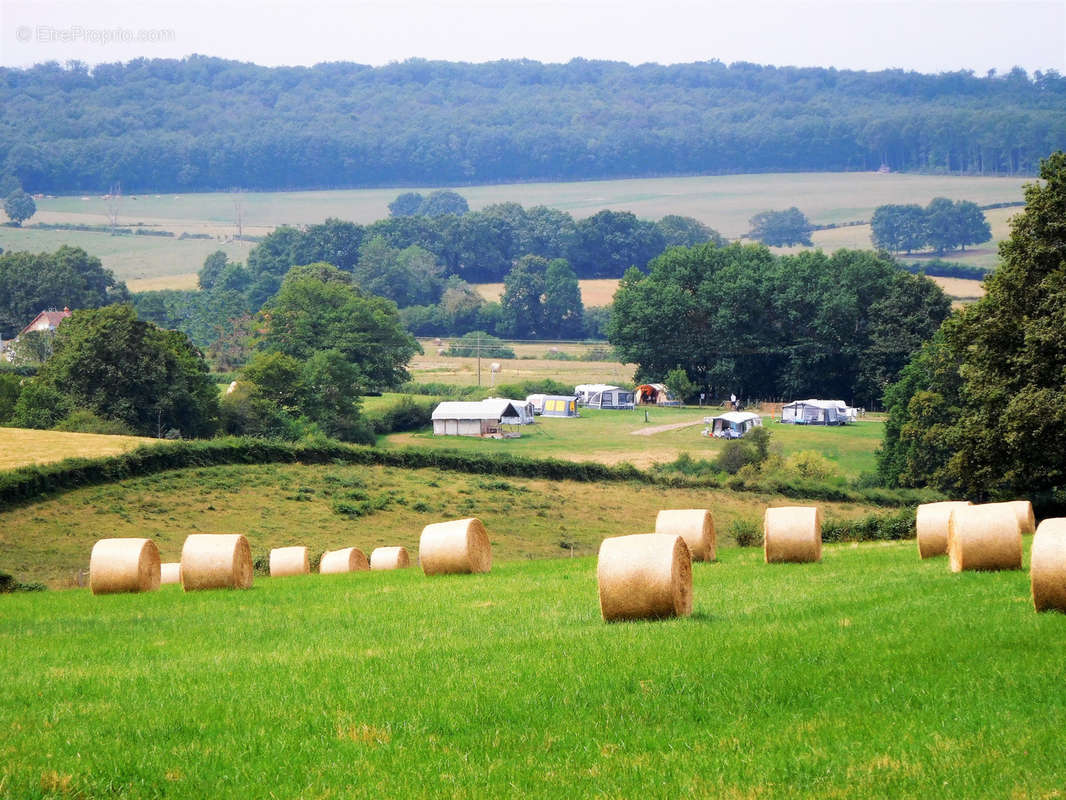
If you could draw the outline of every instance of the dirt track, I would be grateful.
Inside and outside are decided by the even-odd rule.
[[[698,425],[704,424],[704,420],[698,420],[664,425],[647,427],[632,431],[630,435],[638,435],[647,436],[662,432]]]

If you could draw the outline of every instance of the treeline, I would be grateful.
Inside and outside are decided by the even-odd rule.
[[[221,252],[209,257],[199,275],[200,291],[157,291],[138,294],[134,300],[140,315],[166,327],[180,328],[202,347],[215,342],[228,328],[229,320],[258,311],[277,291],[291,267],[324,261],[353,276],[363,290],[395,301],[409,330],[420,335],[454,335],[476,330],[517,338],[604,338],[605,312],[583,309],[577,282],[581,278],[620,277],[630,266],[642,267],[669,247],[725,242],[717,232],[693,218],[671,215],[654,222],[639,219],[632,213],[605,210],[576,222],[568,213],[542,206],[526,209],[516,203],[501,203],[478,212],[392,216],[365,226],[336,219],[302,229],[280,226],[250,251],[245,264],[229,263]],[[506,290],[501,303],[486,302],[470,284],[504,281]]]
[[[349,63],[270,68],[198,55],[179,60],[147,59],[89,67],[77,62],[0,69],[0,180],[36,192],[102,191],[119,181],[126,191],[175,191],[475,183],[530,180],[566,180],[647,175],[815,170],[922,170],[992,174],[1034,173],[1041,156],[1066,144],[1066,80],[1055,71],[979,76],[964,71],[931,75],[893,70],[875,72],[703,62],[668,66],[580,60],[563,64],[511,61],[475,64],[412,60],[377,68]]]

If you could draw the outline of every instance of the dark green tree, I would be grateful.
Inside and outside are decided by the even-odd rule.
[[[810,235],[811,225],[806,216],[794,206],[786,210],[780,211],[770,210],[758,213],[749,220],[750,230],[747,237],[770,246],[788,246],[797,245],[813,246]]]
[[[543,321],[541,331],[541,338],[572,339],[580,338],[584,331],[584,310],[579,282],[576,274],[565,259],[554,259],[548,263],[544,276]]]
[[[927,242],[940,256],[948,250],[959,246],[958,216],[955,204],[948,198],[938,197],[932,199],[925,209],[927,232]]]
[[[467,201],[463,196],[452,190],[438,190],[430,193],[420,205],[417,214],[431,217],[447,215],[455,215],[460,216],[469,212],[469,206]]]
[[[61,308],[84,309],[127,300],[130,296],[124,284],[116,281],[111,271],[103,268],[99,259],[91,257],[82,249],[64,246],[53,253],[8,252],[0,255],[0,336],[11,339],[42,310]]]
[[[976,204],[970,201],[956,201],[956,222],[958,234],[958,244],[961,250],[965,251],[965,246],[973,244],[981,244],[988,241],[992,238],[991,228],[984,214]]]
[[[638,219],[633,213],[605,210],[577,222],[578,240],[570,262],[580,278],[620,277],[630,266],[644,270],[648,263],[665,249],[665,238],[655,223]]]
[[[1058,151],[1041,165],[1043,182],[1026,186],[1026,210],[1012,219],[1011,237],[1000,244],[1000,266],[985,280],[986,296],[946,322],[935,340],[904,370],[903,378],[885,393],[891,413],[878,467],[886,482],[907,485],[932,485],[976,499],[1036,495],[1066,488],[1066,288],[1066,154]]]
[[[206,256],[203,266],[198,274],[198,284],[201,290],[210,290],[215,286],[221,274],[228,264],[228,257],[225,252],[220,249]]]
[[[38,373],[37,382],[63,396],[72,408],[84,409],[103,419],[120,421],[142,435],[161,436],[174,429],[187,438],[208,435],[217,428],[218,390],[208,375],[208,368],[202,356],[181,332],[163,330],[150,323],[138,319],[131,305],[115,305],[99,309],[77,311],[57,329],[53,354]]]
[[[677,215],[666,215],[656,224],[664,238],[665,246],[669,247],[678,246],[693,246],[710,242],[724,247],[726,240],[716,231],[693,217]]]
[[[319,350],[338,350],[361,373],[363,391],[394,388],[409,378],[405,364],[422,348],[402,327],[395,304],[387,299],[368,294],[352,284],[350,275],[327,264],[317,264],[293,269],[286,277],[279,291],[264,308],[262,314],[265,328],[263,349],[280,352],[305,362]]]
[[[17,189],[6,197],[4,204],[4,210],[9,219],[17,226],[21,226],[22,222],[32,217],[37,211],[34,198],[21,189]]]
[[[394,217],[411,216],[417,215],[425,199],[419,192],[406,192],[397,196],[393,201],[388,204],[389,215]]]
[[[547,259],[537,256],[524,256],[515,265],[507,275],[504,282],[504,291],[500,301],[503,314],[502,318],[501,333],[511,338],[524,339],[545,338],[541,335],[545,325],[545,309],[544,304],[545,278],[549,263]]]
[[[920,205],[883,205],[876,208],[871,220],[871,230],[872,240],[875,247],[892,252],[912,252],[925,246],[927,239],[927,224],[925,211]]]

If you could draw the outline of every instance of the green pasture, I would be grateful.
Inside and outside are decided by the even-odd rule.
[[[91,596],[87,590],[0,596],[0,671],[3,676],[0,796],[14,798],[391,798],[404,797],[1020,798],[1057,797],[1062,792],[1066,721],[1065,615],[1033,613],[1026,572],[950,574],[944,559],[918,562],[913,542],[826,546],[820,565],[765,565],[758,549],[724,548],[719,563],[694,565],[694,613],[689,619],[604,625],[598,611],[594,557],[499,564],[488,575],[427,578],[418,571],[262,579],[251,590],[184,593],[175,585],[147,595]]]
[[[702,436],[704,417],[722,413],[720,407],[690,408],[651,407],[646,411],[639,407],[633,410],[581,409],[578,418],[536,417],[536,424],[517,427],[519,438],[498,440],[456,436],[434,436],[429,428],[420,432],[390,434],[382,444],[512,453],[527,456],[599,461],[610,464],[628,462],[642,468],[673,460],[684,451],[695,459],[714,459],[726,442]],[[883,437],[883,420],[872,416],[854,424],[836,427],[784,425],[764,416],[764,423],[772,433],[772,451],[787,456],[798,451],[813,450],[836,464],[844,476],[852,478],[875,469],[875,452]],[[679,424],[686,426],[643,435],[637,431]],[[376,397],[367,410],[387,405],[389,399]]]
[[[510,184],[457,187],[475,211],[494,203],[513,201],[525,206],[548,205],[582,218],[603,209],[633,212],[642,218],[657,219],[670,213],[695,217],[733,239],[748,231],[750,218],[759,211],[797,206],[817,225],[869,219],[877,206],[888,203],[926,203],[936,195],[983,204],[1020,201],[1027,178],[855,173],[795,173]],[[64,242],[84,247],[124,280],[190,275],[199,270],[206,255],[219,247],[218,241],[125,236],[113,237],[100,233],[34,230],[34,222],[105,224],[108,202],[98,197],[64,196],[36,200],[39,211],[24,230],[0,228],[0,245],[5,249],[53,250]],[[388,215],[387,204],[406,188],[289,192],[250,192],[241,194],[245,233],[262,236],[278,224],[309,225],[333,217],[365,224]],[[204,232],[219,235],[233,234],[234,196],[228,192],[173,195],[142,195],[123,197],[119,211],[120,224],[146,224],[158,230]],[[868,247],[868,228],[842,229],[816,234],[815,244],[829,250],[844,246]],[[234,261],[243,261],[248,245],[229,244],[223,247]],[[981,252],[961,260],[984,259],[989,255]]]

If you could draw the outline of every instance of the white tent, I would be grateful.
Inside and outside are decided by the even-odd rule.
[[[783,406],[781,422],[795,424],[836,425],[842,425],[857,418],[855,410],[848,407],[845,402],[837,400],[829,400],[807,399],[809,400],[795,401]]]
[[[634,409],[634,397],[632,392],[613,385],[601,384],[576,385],[575,390],[579,404],[590,408],[613,409]]]
[[[504,426],[517,426],[521,424],[520,412],[507,400],[502,404],[488,404],[484,402],[467,402],[447,401],[439,404],[432,413],[433,431],[435,435],[449,435],[491,437],[518,436],[517,431],[506,431]]]
[[[716,438],[735,439],[743,436],[754,427],[762,427],[762,419],[758,414],[747,412],[728,412],[718,416],[704,418],[704,422],[709,426],[704,430],[703,434]]]
[[[487,398],[481,402],[493,410],[503,412],[508,405],[512,406],[518,413],[520,424],[534,424],[534,404],[527,399],[523,401],[500,398]]]

